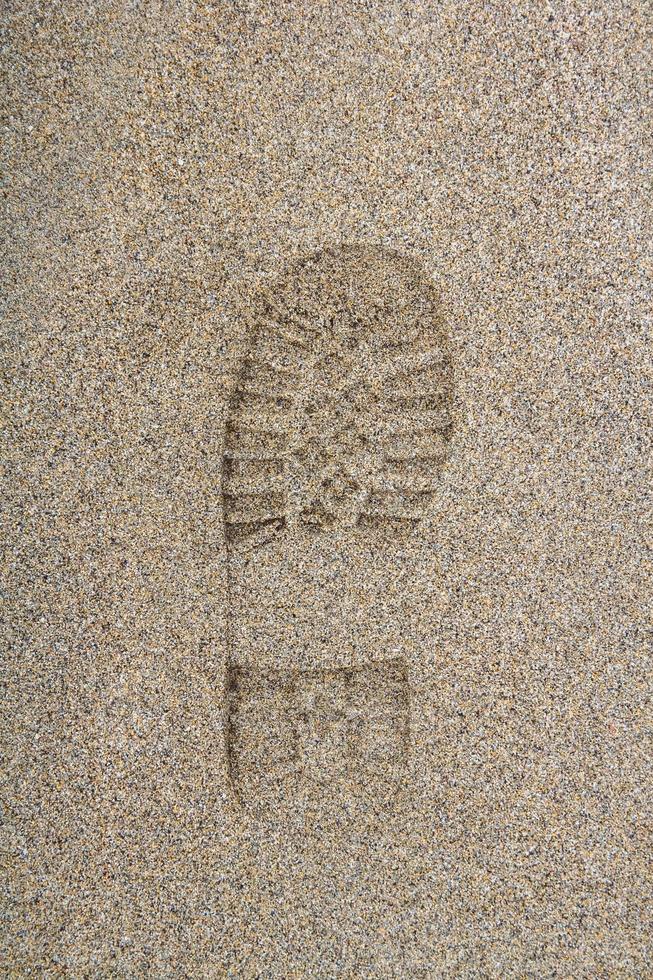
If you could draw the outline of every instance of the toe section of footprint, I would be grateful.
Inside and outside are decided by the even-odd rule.
[[[400,790],[404,780],[409,738],[409,697],[407,673],[402,661],[389,661],[364,667],[314,671],[238,668],[231,671],[229,699],[229,752],[234,789],[241,802],[265,806],[284,801],[291,804],[304,798],[340,795],[344,799],[388,799]]]
[[[327,249],[289,268],[285,276],[262,293],[250,313],[250,340],[231,398],[225,441],[223,480],[224,517],[228,544],[239,547],[256,545],[299,528],[328,533],[341,526],[371,529],[376,526],[411,527],[423,518],[437,493],[453,429],[453,374],[446,329],[426,277],[408,260],[379,249]]]

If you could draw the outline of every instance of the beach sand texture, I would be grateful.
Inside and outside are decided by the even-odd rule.
[[[3,357],[9,410],[4,445],[5,552],[4,845],[8,872],[1,956],[6,976],[139,977],[641,977],[651,975],[650,703],[650,196],[651,12],[645,3],[552,4],[412,3],[23,3],[12,0],[2,9],[5,168]]]

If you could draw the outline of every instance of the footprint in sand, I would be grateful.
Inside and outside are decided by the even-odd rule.
[[[326,249],[291,266],[282,278],[259,294],[248,314],[250,339],[231,397],[225,440],[223,475],[224,520],[229,559],[230,603],[230,665],[228,673],[228,751],[234,791],[243,802],[291,800],[304,794],[389,799],[402,784],[410,746],[410,689],[407,665],[389,638],[402,623],[394,623],[388,597],[396,598],[402,550],[437,496],[453,427],[453,371],[445,330],[428,280],[413,262],[387,250],[353,246]]]

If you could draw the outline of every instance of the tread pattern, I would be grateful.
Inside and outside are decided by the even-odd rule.
[[[390,799],[403,783],[409,736],[409,703],[406,665],[401,661],[394,660],[362,667],[315,671],[233,667],[230,678],[230,729],[229,752],[232,777],[243,802],[269,803],[285,797],[289,800],[316,787],[331,794],[340,792],[380,799]]]
[[[260,296],[252,315],[252,338],[232,396],[226,433],[223,483],[225,525],[228,543],[257,543],[299,526],[321,532],[338,526],[369,527],[385,523],[394,526],[418,522],[427,511],[440,478],[452,429],[452,367],[446,339],[428,284],[405,259],[377,249],[347,248],[326,250],[291,268],[283,279]]]

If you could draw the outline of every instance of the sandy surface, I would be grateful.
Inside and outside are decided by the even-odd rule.
[[[644,177],[650,158],[652,16],[645,3],[552,4],[412,3],[22,3],[11,0],[3,10],[5,208],[3,355],[10,403],[5,455],[6,694],[3,709],[8,886],[2,967],[8,976],[641,977],[651,974],[650,781],[650,347],[650,203]],[[337,643],[299,679],[305,639],[272,647],[266,667],[292,673],[255,675],[262,623],[279,645],[280,611],[266,618],[272,579],[249,574],[244,604],[234,604],[223,508],[224,444],[233,388],[259,292],[319,249],[356,244],[399,254],[422,269],[448,338],[458,416],[434,514],[407,543],[386,542],[395,605],[388,616],[358,617],[352,650],[346,627],[370,578],[369,535],[359,540],[339,617],[328,618],[323,592],[342,563],[342,547],[323,548],[294,595],[304,636],[319,606],[321,623],[337,622]],[[301,742],[312,785],[296,780],[271,807],[257,804],[276,787],[248,770],[253,806],[235,800],[226,742],[229,713],[245,759],[259,733],[267,739],[279,690],[281,744],[290,704],[314,726]],[[340,757],[342,729],[388,711],[386,775],[402,792],[365,804],[367,749],[357,743],[339,798],[318,777]],[[383,677],[368,666],[398,646],[382,625],[400,636],[402,668]],[[301,549],[293,537],[273,573],[305,575]],[[261,686],[263,715],[248,715],[241,705]],[[344,643],[346,675],[332,675],[331,658]]]

